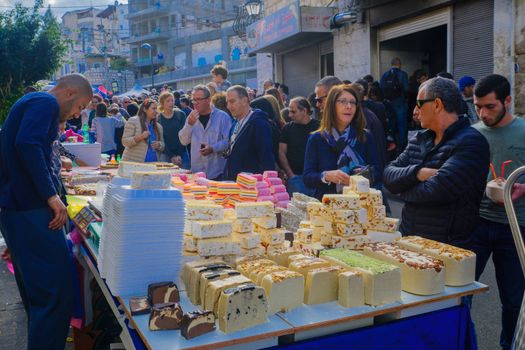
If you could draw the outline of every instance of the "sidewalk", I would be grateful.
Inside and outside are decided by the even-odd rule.
[[[4,261],[0,262],[0,343],[3,349],[10,350],[18,350],[26,349],[26,342],[27,330],[25,310],[19,295],[17,286],[14,277],[8,270]],[[0,252],[3,252],[5,245],[4,239],[0,235]]]

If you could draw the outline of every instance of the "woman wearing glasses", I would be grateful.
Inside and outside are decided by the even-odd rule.
[[[122,139],[122,143],[126,147],[121,160],[139,162],[155,162],[160,160],[160,156],[165,147],[163,136],[163,128],[157,121],[157,104],[154,100],[147,98],[140,106],[137,116],[131,118],[126,122]]]
[[[375,142],[372,136],[365,128],[366,122],[364,118],[357,92],[351,86],[342,84],[332,87],[327,96],[319,130],[310,136],[306,147],[303,177],[304,182],[307,187],[315,188],[315,197],[321,199],[324,194],[341,192],[343,186],[349,185],[350,175],[368,170],[366,175],[377,182],[381,182],[379,171],[380,167]]]

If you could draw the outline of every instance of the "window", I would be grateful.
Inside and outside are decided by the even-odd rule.
[[[328,75],[334,75],[334,55],[333,53],[329,53],[327,54],[321,55],[321,77],[324,77]]]

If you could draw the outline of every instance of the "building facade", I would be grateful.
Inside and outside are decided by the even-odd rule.
[[[486,74],[497,73],[508,77],[513,87],[514,96],[523,96],[525,89],[525,0],[466,0],[458,1],[436,0],[420,1],[402,0],[334,1],[312,0],[265,0],[265,17],[250,27],[252,41],[248,40],[250,53],[257,53],[264,71],[258,71],[259,85],[264,79],[272,78],[289,86],[291,95],[305,95],[313,91],[315,82],[325,75],[334,74],[340,78],[353,81],[371,73],[377,80],[390,66],[390,59],[398,57],[403,61],[403,69],[411,76],[416,69],[422,69],[433,76],[442,71],[450,72],[456,80],[465,74],[478,79]],[[347,11],[354,12],[354,20],[330,31],[326,16]],[[525,115],[525,100],[514,98],[514,109],[517,114]],[[273,35],[264,29],[270,23],[280,35]],[[275,18],[289,18],[288,23]]]
[[[129,8],[130,37],[128,41],[131,48],[131,55],[139,83],[147,88],[153,85],[158,87],[166,83],[174,85],[179,89],[188,89],[199,83],[210,82],[210,69],[217,63],[224,62],[229,71],[228,79],[234,83],[240,83],[254,86],[256,82],[256,59],[247,56],[247,44],[233,32],[232,25],[237,12],[237,7],[243,4],[242,0],[226,1],[201,0],[197,1],[179,0],[130,0],[128,4]]]
[[[126,40],[129,35],[129,29],[126,18],[128,9],[127,5],[116,3],[104,9],[90,8],[66,12],[62,17],[61,27],[63,38],[67,41],[68,51],[63,64],[57,73],[58,77],[71,73],[81,73],[93,79],[92,84],[103,85],[109,89],[117,81],[116,91],[124,91],[133,86],[134,80],[133,76],[128,79],[113,79],[119,76],[119,72],[112,70],[111,63],[111,58],[129,58],[130,54],[129,45]],[[130,72],[120,72],[120,76],[128,77]]]

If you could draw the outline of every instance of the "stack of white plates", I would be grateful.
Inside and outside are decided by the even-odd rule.
[[[179,190],[175,189],[149,190],[133,189],[129,186],[117,186],[110,191],[106,192],[106,196],[110,194],[109,204],[105,209],[103,237],[99,254],[99,269],[101,273],[113,294],[123,296],[143,295],[149,283],[177,280],[182,266],[182,248],[185,210],[183,198]]]

